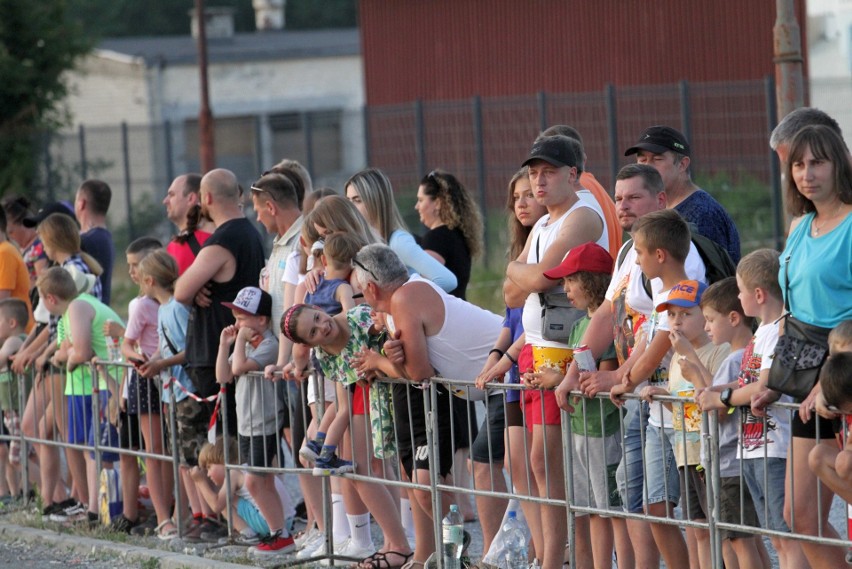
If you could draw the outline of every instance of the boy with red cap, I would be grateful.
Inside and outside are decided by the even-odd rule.
[[[571,413],[573,466],[574,505],[607,509],[622,509],[616,480],[616,473],[621,457],[619,409],[608,399],[585,399],[577,397],[570,398],[575,410]],[[570,250],[560,265],[543,273],[550,280],[562,280],[563,289],[576,309],[587,311],[587,315],[575,322],[570,333],[568,344],[572,349],[577,349],[590,321],[590,317],[603,301],[611,278],[613,260],[608,251],[596,243],[588,242]],[[625,522],[622,518],[607,518],[592,514],[588,526],[595,537],[591,544],[595,566],[604,566],[612,557],[614,533],[617,553],[622,554],[621,547],[630,547]],[[547,369],[525,374],[524,380],[527,385],[535,387],[554,388],[562,382],[564,375],[556,370]],[[598,369],[615,370],[619,366],[613,344],[596,362]]]

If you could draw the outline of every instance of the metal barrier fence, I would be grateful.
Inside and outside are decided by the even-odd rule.
[[[563,508],[568,530],[566,534],[572,567],[583,549],[577,535],[578,519],[590,514],[609,520],[637,520],[705,531],[709,537],[711,567],[722,567],[722,531],[734,531],[749,535],[798,540],[849,548],[852,541],[830,537],[830,530],[820,523],[817,535],[804,535],[793,518],[790,533],[748,525],[741,507],[739,524],[721,521],[719,423],[716,412],[701,414],[700,441],[704,449],[705,495],[688,492],[693,479],[685,475],[687,503],[680,502],[680,515],[667,505],[664,515],[623,511],[609,488],[611,472],[595,472],[591,465],[598,445],[605,457],[604,436],[594,437],[589,431],[604,433],[605,393],[590,400],[575,392],[577,409],[586,412],[598,407],[600,424],[584,421],[579,439],[568,414],[562,411],[560,424],[548,429],[528,424],[528,413],[537,410],[545,417],[545,398],[533,399],[519,421],[505,428],[497,415],[508,416],[510,409],[503,394],[519,390],[522,399],[532,391],[515,384],[491,384],[484,404],[469,402],[465,397],[475,398],[471,383],[437,377],[418,385],[396,379],[377,381],[367,390],[311,380],[301,384],[264,379],[260,373],[251,373],[241,387],[242,415],[241,424],[233,425],[233,390],[223,388],[217,398],[219,407],[217,431],[252,437],[268,434],[251,430],[270,423],[269,410],[274,409],[274,458],[268,445],[257,450],[257,437],[241,443],[238,457],[232,457],[225,445],[225,486],[230,487],[233,473],[260,472],[278,475],[298,475],[301,484],[320,488],[321,501],[315,515],[325,547],[295,558],[281,558],[288,564],[327,560],[340,562],[354,559],[337,553],[331,528],[330,477],[315,477],[298,465],[301,440],[289,440],[295,463],[290,465],[280,443],[282,426],[294,433],[313,433],[308,415],[312,404],[318,424],[324,413],[344,412],[347,428],[337,441],[342,459],[355,459],[354,472],[343,474],[341,481],[362,497],[362,504],[380,525],[385,537],[400,530],[398,518],[375,506],[381,503],[398,505],[396,490],[422,491],[432,512],[446,511],[447,502],[475,499],[486,507],[518,499],[523,509],[536,505]],[[29,448],[38,447],[42,471],[60,450],[92,451],[96,474],[106,465],[129,457],[146,459],[150,486],[153,460],[166,464],[173,475],[172,493],[177,499],[174,516],[180,536],[185,536],[184,511],[178,480],[185,462],[181,455],[180,429],[173,402],[158,408],[154,401],[163,383],[138,380],[128,386],[127,399],[152,414],[119,445],[113,434],[121,385],[134,366],[99,361],[90,367],[93,380],[91,392],[92,436],[81,442],[79,431],[62,429],[64,405],[66,426],[78,424],[84,408],[66,404],[63,388],[64,371],[49,367],[32,377],[17,375],[16,402],[3,412],[17,411],[21,428],[0,436],[0,441],[19,444],[25,493],[28,487]],[[643,497],[648,495],[650,465],[643,451],[656,435],[662,447],[674,431],[647,430],[639,428]],[[474,477],[462,483],[458,479],[466,465],[457,462],[452,471],[442,462],[466,445],[472,453]],[[783,486],[773,486],[764,467],[763,519],[769,519],[771,505],[783,500]],[[617,434],[619,462],[628,462],[627,435],[630,427],[624,412],[619,412]],[[234,544],[235,496],[226,491],[226,515],[229,533],[222,545]],[[695,400],[683,397],[659,396],[653,400],[672,404],[675,414]],[[637,410],[640,426],[651,417],[635,395],[627,395],[628,405]],[[432,518],[434,545],[440,562],[442,514]],[[704,497],[705,517],[684,519],[693,506],[689,500]],[[610,493],[603,504],[596,503],[595,486],[601,474]],[[774,415],[791,417],[799,408],[791,404],[774,404]],[[182,387],[167,381],[166,392],[172,402]],[[428,461],[428,478],[410,476],[413,461],[416,475]],[[629,500],[630,492],[619,479],[619,499]],[[493,529],[496,522],[480,513],[480,523]],[[61,490],[43,498],[47,504],[62,497]],[[684,420],[678,425],[682,438],[691,432]],[[764,463],[769,444],[763,428]],[[335,401],[335,395],[347,398],[345,407]],[[172,516],[168,510],[154,513],[159,518]],[[531,461],[530,456],[543,457],[544,465]],[[662,467],[664,481],[670,473],[670,465]],[[484,443],[477,442],[478,431],[484,432]],[[41,471],[41,487],[50,473]],[[741,461],[739,483],[745,488]],[[60,487],[65,484],[54,469]],[[112,397],[98,395],[108,389]],[[740,505],[747,499],[741,490]],[[534,442],[542,442],[538,454]],[[252,460],[265,466],[249,466]],[[793,455],[790,460],[808,460]]]

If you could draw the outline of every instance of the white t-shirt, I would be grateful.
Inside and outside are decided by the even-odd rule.
[[[748,407],[742,410],[742,441],[739,458],[746,459],[763,459],[765,446],[766,457],[786,458],[790,435],[789,413],[784,410],[767,410],[766,427],[764,431],[763,418],[755,416]],[[762,325],[757,329],[750,344],[746,347],[738,380],[741,387],[758,381],[761,371],[770,368],[774,357],[774,351],[779,335],[779,323],[771,322]],[[793,402],[789,396],[782,396],[779,402]]]
[[[651,328],[649,320],[655,314],[654,307],[667,299],[669,290],[663,290],[662,279],[656,278],[651,280],[651,286],[654,298],[649,297],[644,287],[641,270],[636,261],[636,254],[631,242],[623,246],[629,248],[621,265],[616,268],[606,294],[606,299],[612,303],[616,334],[615,343],[616,351],[620,364],[627,358],[629,350],[628,341],[632,346],[632,340],[640,331],[644,333],[646,340],[650,342],[655,331],[669,332],[667,313],[661,313]],[[685,263],[685,272],[690,279],[706,282],[706,269],[695,246],[691,242],[690,250]],[[668,367],[674,350],[669,350],[652,377],[654,386],[668,388]],[[656,402],[651,405],[650,423],[659,427],[661,416],[665,427],[671,427],[671,412],[660,403]],[[644,383],[637,386],[637,391],[644,387]]]
[[[580,198],[566,213],[550,223],[550,214],[543,215],[533,227],[531,234],[531,246],[526,260],[527,264],[537,264],[556,239],[562,225],[573,211],[583,208],[593,209],[603,219],[599,205],[596,209]],[[523,309],[522,322],[525,333],[526,343],[538,346],[561,348],[567,347],[565,344],[544,340],[542,336],[541,325],[541,305],[539,293],[530,293],[527,298]],[[608,250],[608,236],[605,227],[595,243]],[[553,292],[562,292],[561,284],[557,282],[552,288],[542,292],[545,294]]]
[[[647,320],[644,326],[645,337],[649,345],[656,334],[668,334],[670,330],[667,311],[659,312],[654,311]],[[647,384],[656,387],[660,387],[667,390],[669,385],[669,372],[674,351],[672,347],[664,356],[657,368],[648,380]],[[650,403],[649,424],[657,427],[672,428],[672,412],[660,402],[656,401]],[[668,290],[655,295],[653,303],[657,305],[666,301],[668,297]]]
[[[285,284],[289,284],[296,286],[304,280],[304,275],[299,274],[300,254],[297,250],[292,252],[287,256],[285,268],[280,281]]]
[[[619,252],[619,257],[624,247],[631,247],[625,256],[622,264],[616,268],[606,294],[606,299],[612,301],[615,295],[615,291],[627,285],[627,301],[636,311],[649,315],[654,309],[653,303],[644,288],[639,267],[636,263],[636,254],[631,242],[625,244]],[[685,262],[685,272],[690,278],[706,283],[706,268],[695,245],[691,242],[689,253]],[[661,278],[651,279],[651,290],[654,295],[660,292],[663,286]]]

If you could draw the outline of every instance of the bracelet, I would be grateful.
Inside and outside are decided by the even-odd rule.
[[[502,358],[503,355],[505,355],[505,352],[497,348],[494,348],[490,350],[488,354],[489,356],[494,353],[496,353]]]
[[[511,361],[513,365],[517,365],[517,360],[511,356],[508,352],[505,352],[503,355]]]

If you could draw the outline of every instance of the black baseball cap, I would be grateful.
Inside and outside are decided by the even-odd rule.
[[[68,204],[61,202],[53,202],[46,205],[38,211],[35,215],[26,217],[21,222],[24,227],[32,228],[36,227],[50,215],[55,213],[59,213],[67,215],[76,221],[77,221],[72,208]]]
[[[671,127],[658,125],[650,127],[644,131],[639,138],[638,142],[626,150],[624,155],[629,156],[637,153],[641,150],[646,150],[655,154],[661,154],[667,151],[672,151],[686,156],[690,156],[690,147],[688,142],[683,134],[677,130]]]
[[[552,165],[559,167],[579,167],[582,157],[577,155],[570,138],[560,135],[545,137],[540,137],[536,139],[530,151],[529,157],[523,162],[522,166],[526,166],[534,160],[542,160]]]

